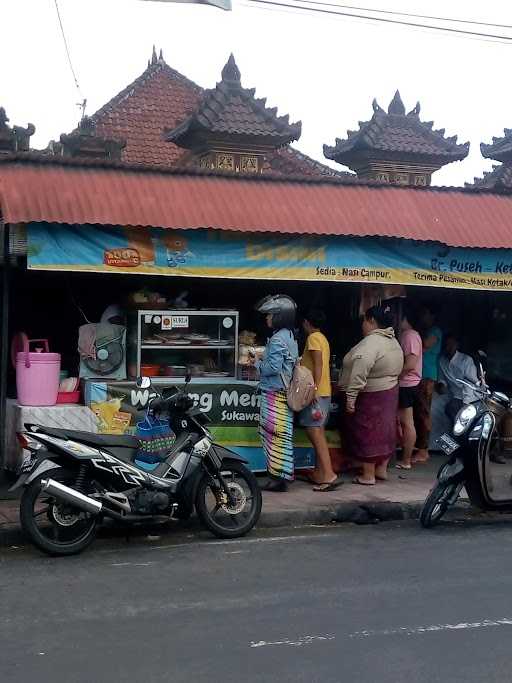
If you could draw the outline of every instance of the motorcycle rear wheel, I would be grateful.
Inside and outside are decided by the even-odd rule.
[[[260,516],[262,504],[262,496],[255,476],[243,463],[231,462],[223,467],[222,471],[224,479],[233,495],[233,500],[230,504],[222,500],[222,494],[212,488],[212,483],[209,477],[204,474],[198,485],[195,503],[197,514],[202,522],[210,532],[219,538],[228,539],[240,537],[248,533],[257,522]]]
[[[441,520],[448,508],[450,499],[457,487],[457,483],[442,484],[437,482],[437,485],[431,490],[424,503],[420,513],[420,523],[423,528],[432,528]]]
[[[42,475],[33,481],[23,492],[20,507],[20,518],[22,529],[38,549],[52,556],[66,556],[80,553],[92,543],[96,536],[98,517],[89,515],[78,510],[69,505],[61,503],[51,496],[42,492],[41,485],[41,480],[49,477],[69,486],[74,487],[77,474],[61,468]]]

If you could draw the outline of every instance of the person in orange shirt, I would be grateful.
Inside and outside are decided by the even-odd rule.
[[[314,378],[316,395],[314,402],[299,413],[299,425],[305,428],[309,439],[314,448],[316,456],[316,466],[309,480],[315,484],[314,490],[324,492],[333,490],[341,483],[333,469],[325,432],[325,428],[329,415],[331,399],[330,364],[330,347],[327,339],[320,329],[326,322],[325,314],[318,310],[312,310],[303,318],[303,329],[307,337],[301,364],[310,370]]]

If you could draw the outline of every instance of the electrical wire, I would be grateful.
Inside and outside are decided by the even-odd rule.
[[[417,19],[424,19],[436,21],[481,26],[508,29],[512,29],[512,25],[501,24],[481,21],[425,15],[391,10],[387,10],[347,5],[336,3],[323,2],[320,0],[294,0],[297,2],[307,2],[313,5],[318,5],[358,11],[371,12],[377,14],[382,14],[407,17]]]
[[[72,63],[70,52],[64,29],[62,21],[58,4],[58,0],[54,0],[55,7],[61,32],[69,66],[74,80],[75,85],[79,94],[83,98],[77,76]]]
[[[255,7],[255,5],[251,4],[251,0],[237,0],[237,6],[245,7],[251,10],[257,9],[261,11],[293,17],[298,15],[307,16],[307,8],[297,6],[292,9],[288,9],[285,7],[279,8],[277,3],[273,6],[261,6]],[[502,40],[486,38],[480,38],[473,36],[469,36],[462,34],[445,34],[441,33],[434,36],[437,38],[446,38],[464,40],[470,40],[474,42],[485,43],[497,45],[507,46],[508,44]],[[371,19],[366,17],[362,19],[355,18],[356,22],[364,23],[371,28],[379,28],[379,24],[372,24]],[[418,32],[427,35],[432,35],[431,31],[416,26],[412,28]],[[343,16],[333,17],[335,21],[341,21],[350,20]],[[321,21],[322,15],[318,16],[312,15]]]
[[[355,14],[350,12],[336,11],[333,9],[325,9],[322,7],[315,7],[272,0],[245,0],[251,5],[257,5],[268,6],[287,9],[304,12],[313,12],[335,16],[366,20],[374,22],[425,29],[475,38],[483,38],[506,43],[512,40],[512,36],[500,34],[491,34],[474,31],[470,31],[448,27],[436,26],[387,18],[368,15]],[[308,0],[298,0],[298,2],[305,2],[310,5],[315,3],[308,2]]]

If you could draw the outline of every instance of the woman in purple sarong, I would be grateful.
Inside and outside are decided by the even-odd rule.
[[[387,480],[387,465],[396,448],[397,437],[398,385],[399,377],[403,367],[403,353],[394,333],[392,316],[389,307],[374,306],[367,311],[362,322],[363,339],[347,353],[344,359],[340,382],[343,393],[342,398],[342,442],[345,453],[362,465],[362,474],[354,479],[353,483],[364,485],[374,485],[376,480]]]

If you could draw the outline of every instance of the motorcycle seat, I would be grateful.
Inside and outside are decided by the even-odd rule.
[[[56,428],[51,428],[38,425],[25,424],[25,428],[30,432],[32,427],[37,427],[37,431],[58,438],[74,440],[87,445],[106,448],[111,447],[137,450],[139,446],[139,441],[136,436],[126,435],[119,435],[97,434],[89,432]]]

